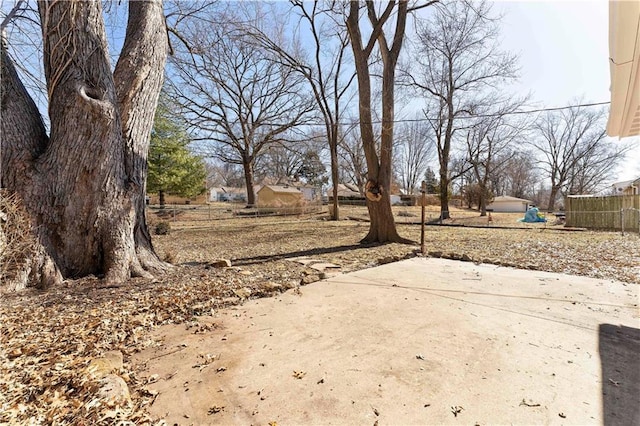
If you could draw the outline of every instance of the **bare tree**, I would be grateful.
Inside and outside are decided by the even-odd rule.
[[[205,167],[207,172],[207,177],[208,189],[215,186],[225,186],[238,187],[242,186],[242,182],[244,181],[243,172],[239,166],[210,159],[209,162],[205,163]]]
[[[536,192],[536,188],[541,181],[536,168],[533,153],[521,146],[512,148],[496,159],[502,166],[499,171],[493,173],[491,177],[492,186],[496,195],[508,195],[520,198],[532,198]]]
[[[267,51],[258,49],[247,41],[244,34],[231,22],[221,23],[215,27],[194,22],[181,33],[188,42],[189,49],[177,48],[176,54],[171,60],[176,76],[171,78],[171,90],[194,133],[193,140],[207,142],[199,144],[200,149],[210,150],[210,155],[225,162],[242,165],[244,171],[248,205],[255,204],[254,183],[254,169],[257,157],[269,146],[283,142],[288,132],[304,122],[305,118],[312,109],[310,99],[305,93],[300,75],[271,56]]]
[[[485,1],[474,3],[466,1],[447,1],[436,5],[434,15],[418,26],[417,48],[414,56],[417,67],[408,71],[405,76],[427,99],[428,106],[425,110],[425,115],[431,126],[436,140],[439,164],[441,219],[450,218],[448,189],[454,176],[450,174],[450,156],[456,132],[468,126],[467,119],[489,104],[491,98],[486,96],[486,92],[496,87],[499,83],[516,78],[517,57],[498,50],[498,18],[492,17],[491,6]]]
[[[340,182],[350,183],[356,186],[363,195],[367,177],[367,173],[365,157],[362,142],[357,127],[345,132],[345,136],[340,139],[339,148],[339,162]]]
[[[114,73],[111,69],[100,2],[66,1],[40,1],[38,5],[43,37],[43,55],[49,105],[50,133],[46,132],[40,113],[23,85],[7,52],[5,39],[1,48],[1,98],[3,110],[0,132],[2,143],[2,186],[20,195],[33,223],[40,246],[28,266],[31,284],[45,286],[63,278],[103,273],[108,281],[118,283],[132,275],[150,275],[147,271],[163,267],[148,241],[137,235],[136,224],[146,228],[146,224],[138,222],[145,178],[140,166],[146,159],[154,113],[162,83],[167,41],[161,0],[149,0],[129,3],[129,22],[124,46]]]
[[[414,193],[417,189],[420,182],[426,171],[428,163],[431,161],[435,153],[435,145],[429,131],[427,123],[415,120],[399,126],[399,136],[397,139],[397,146],[400,157],[398,163],[400,166],[398,171],[403,189],[409,194]]]
[[[403,43],[408,12],[431,5],[434,1],[410,8],[407,0],[389,0],[380,12],[373,1],[366,0],[362,8],[360,1],[352,0],[350,6],[346,22],[353,52],[358,84],[360,129],[367,166],[368,180],[365,187],[370,220],[369,232],[362,242],[409,242],[399,236],[394,221],[389,194],[392,176],[395,85],[396,67]],[[382,118],[379,147],[376,142],[372,116],[372,97],[370,63],[375,46],[382,62],[382,96],[381,100]],[[365,25],[361,16],[363,9],[368,19],[365,38],[361,26]],[[392,34],[391,41],[387,40],[386,33],[390,26]],[[391,24],[393,14],[395,18],[395,25]]]
[[[590,109],[586,107],[573,107],[564,110],[547,112],[541,115],[534,125],[534,134],[530,144],[539,154],[538,166],[550,181],[551,185],[547,207],[550,212],[554,209],[557,196],[561,194],[582,193],[600,188],[629,150],[629,147],[621,144],[614,144],[606,138],[605,124],[607,111],[603,109]]]
[[[282,62],[302,75],[310,87],[325,128],[327,144],[329,148],[331,168],[331,178],[333,185],[333,199],[332,220],[339,220],[338,196],[339,168],[338,147],[340,135],[340,127],[339,123],[345,104],[349,101],[350,93],[349,88],[356,75],[351,68],[345,66],[349,43],[349,38],[340,24],[333,19],[337,7],[335,3],[309,2],[290,0],[294,11],[298,13],[300,37],[305,33],[310,52],[306,52],[302,47],[299,39],[294,39],[288,48],[282,41],[257,28],[247,29],[259,45],[277,54]]]
[[[478,119],[467,132],[466,142],[467,148],[467,160],[472,168],[478,188],[477,192],[478,206],[481,216],[486,216],[486,206],[495,189],[491,185],[495,177],[499,176],[506,165],[510,155],[514,154],[514,145],[519,142],[524,143],[524,134],[527,128],[527,122],[518,117],[510,115],[517,111],[523,104],[524,100],[511,101],[494,98],[493,106],[488,110],[486,115]]]

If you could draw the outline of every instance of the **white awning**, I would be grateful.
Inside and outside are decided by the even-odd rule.
[[[609,4],[609,40],[611,87],[611,104],[607,130],[609,136],[627,137],[640,134],[640,0],[612,0]]]

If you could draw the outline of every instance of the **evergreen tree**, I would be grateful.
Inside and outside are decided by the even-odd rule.
[[[437,178],[436,177],[435,173],[431,167],[426,168],[425,176],[426,188],[426,192],[432,194],[438,192],[439,188],[439,183]]]
[[[206,169],[202,158],[190,152],[188,148],[189,138],[184,128],[165,102],[161,101],[156,111],[154,125],[151,135],[150,149],[148,159],[149,166],[147,188],[149,192],[158,192],[160,197],[160,205],[164,207],[164,194],[169,193],[188,198],[201,194],[205,191]]]
[[[296,174],[305,180],[309,185],[320,186],[327,184],[328,178],[326,171],[326,167],[322,162],[317,152],[313,151],[307,151],[303,157],[302,163]]]

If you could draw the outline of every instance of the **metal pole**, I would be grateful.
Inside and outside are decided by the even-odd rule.
[[[426,181],[422,181],[421,190],[421,252],[423,256],[425,253],[425,215],[426,193]]]
[[[623,237],[624,235],[624,209],[620,209],[620,213],[621,227],[621,231]]]

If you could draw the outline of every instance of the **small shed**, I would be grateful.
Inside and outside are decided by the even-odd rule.
[[[320,189],[317,187],[309,185],[295,185],[295,187],[303,193],[303,196],[306,201],[315,201],[320,199]]]
[[[529,207],[533,201],[509,196],[498,196],[494,198],[493,202],[488,205],[486,209],[496,212],[526,212]]]
[[[303,193],[296,188],[289,186],[265,185],[257,192],[257,204],[259,207],[288,206],[293,206],[300,205],[303,201]]]
[[[222,187],[213,187],[209,189],[209,202],[217,202],[224,201],[225,196],[226,192]]]

